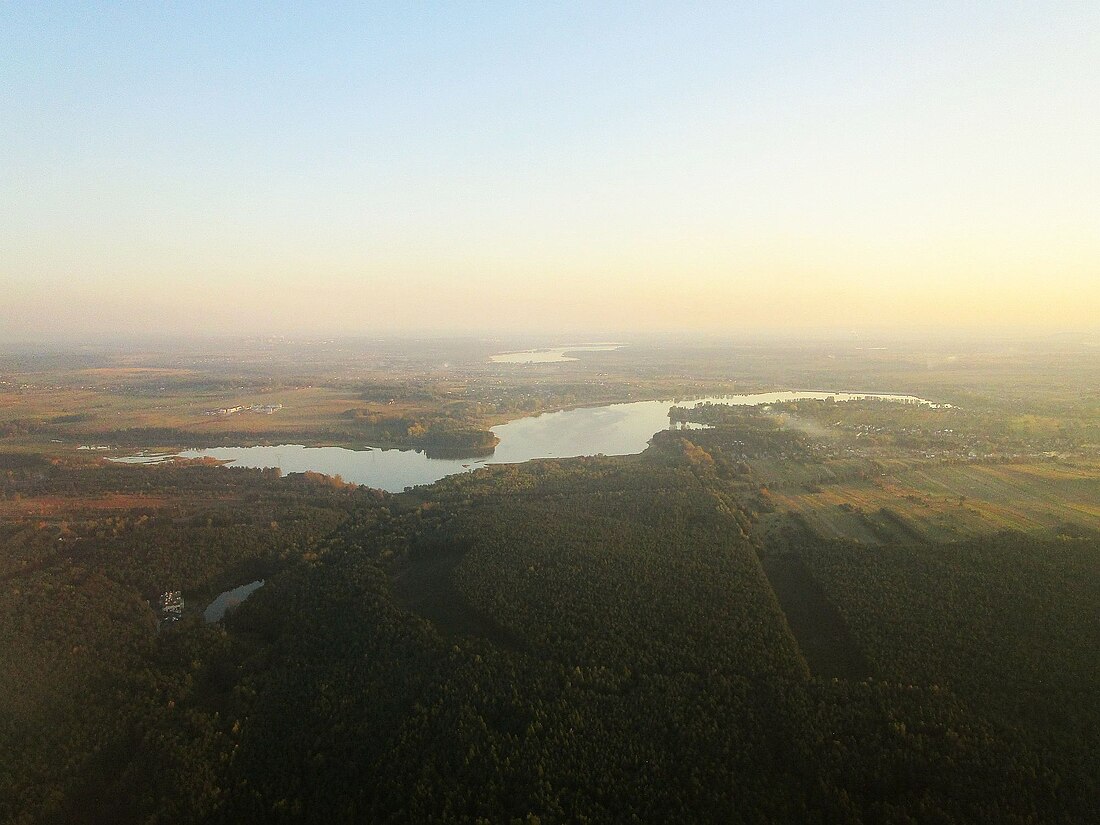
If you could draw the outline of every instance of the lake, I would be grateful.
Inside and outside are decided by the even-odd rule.
[[[441,478],[491,464],[519,463],[541,458],[561,458],[591,455],[627,455],[643,452],[654,433],[670,427],[668,412],[673,405],[690,406],[702,403],[756,405],[795,400],[833,398],[837,401],[874,398],[903,403],[938,405],[912,396],[884,394],[781,391],[746,395],[715,396],[702,399],[647,401],[578,408],[517,419],[493,428],[500,442],[492,456],[476,459],[437,459],[414,450],[368,448],[359,451],[340,447],[311,447],[292,445],[190,449],[169,456],[141,454],[113,460],[134,463],[153,463],[177,457],[190,459],[208,457],[251,468],[279,467],[284,474],[309,471],[341,476],[343,480],[399,493],[407,487],[433,483]]]
[[[580,360],[574,357],[567,356],[566,353],[613,351],[625,345],[610,343],[594,343],[592,344],[582,344],[551,348],[535,349],[511,352],[501,353],[490,356],[490,360],[495,363],[521,364],[570,362]]]

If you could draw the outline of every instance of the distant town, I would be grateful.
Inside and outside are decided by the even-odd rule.
[[[256,404],[246,406],[242,405],[224,408],[207,410],[202,413],[206,416],[226,416],[247,411],[271,415],[283,408],[282,403],[266,405]]]
[[[161,612],[160,619],[161,623],[173,623],[177,622],[181,619],[183,614],[184,602],[181,591],[166,591],[158,599]]]

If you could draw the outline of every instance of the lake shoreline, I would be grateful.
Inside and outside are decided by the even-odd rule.
[[[118,463],[155,463],[178,460],[212,460],[232,466],[259,468],[279,468],[284,475],[309,471],[339,478],[345,481],[399,494],[410,487],[427,485],[449,476],[491,465],[517,464],[540,459],[563,459],[597,455],[636,455],[645,450],[654,434],[674,426],[669,414],[672,408],[706,403],[751,406],[800,400],[834,400],[839,403],[854,400],[879,399],[888,402],[943,406],[927,400],[900,394],[786,390],[750,394],[698,395],[691,397],[574,406],[513,419],[490,429],[498,444],[491,453],[478,456],[437,457],[420,448],[313,446],[303,443],[247,446],[241,445],[207,448],[191,448],[168,454],[138,455],[106,459]]]

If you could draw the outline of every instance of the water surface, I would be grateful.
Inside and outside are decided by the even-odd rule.
[[[204,610],[204,619],[207,623],[220,622],[227,610],[235,607],[245,600],[256,590],[265,584],[265,580],[257,580],[223,592],[216,597]]]
[[[881,394],[780,391],[747,395],[714,396],[701,399],[648,401],[579,408],[517,419],[493,428],[500,442],[492,456],[476,459],[452,459],[428,458],[422,451],[372,448],[355,450],[339,447],[308,447],[300,445],[229,447],[184,450],[171,456],[142,454],[115,460],[146,464],[176,457],[192,459],[208,457],[251,468],[278,467],[285,473],[311,471],[340,476],[346,481],[396,492],[489,464],[519,463],[541,458],[562,458],[592,455],[625,455],[643,452],[654,433],[670,427],[669,410],[673,405],[688,406],[705,403],[753,405],[805,399],[834,399],[839,402],[872,397],[902,403],[932,404],[914,396]]]
[[[535,349],[495,354],[489,358],[494,363],[526,364],[537,363],[554,363],[575,361],[580,360],[565,353],[612,351],[620,348],[625,345],[610,343],[597,343],[593,344],[582,344],[551,348]]]

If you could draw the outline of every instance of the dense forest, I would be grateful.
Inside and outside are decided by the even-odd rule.
[[[1088,822],[1097,814],[1100,704],[1096,696],[1100,538],[1080,529],[1043,537],[1006,533],[967,543],[894,545],[884,549],[818,538],[795,518],[758,530],[770,507],[742,454],[798,446],[763,429],[752,446],[721,429],[664,433],[642,457],[577,459],[492,467],[395,496],[322,477],[191,465],[153,467],[76,465],[12,455],[3,457],[0,577],[0,820],[7,822],[542,821]],[[204,623],[199,608],[218,591],[260,576],[267,583],[218,624]],[[191,606],[180,623],[158,627],[157,593],[179,589]]]

